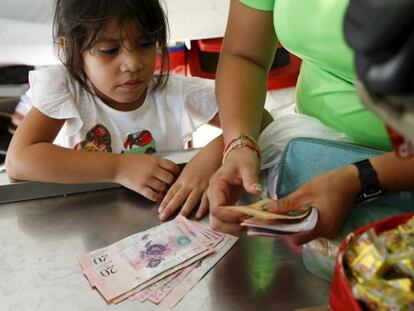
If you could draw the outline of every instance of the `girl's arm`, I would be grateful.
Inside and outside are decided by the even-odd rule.
[[[188,216],[196,206],[200,203],[195,217],[199,219],[205,215],[208,210],[209,205],[205,191],[209,185],[209,180],[214,173],[221,165],[223,149],[223,142],[222,135],[219,135],[198,152],[191,161],[187,163],[178,179],[170,188],[160,205],[159,210],[161,220],[165,220],[169,218],[181,207],[180,214],[184,216]],[[209,124],[220,128],[220,122],[217,114],[209,123]]]
[[[12,178],[26,180],[65,183],[117,182],[139,193],[152,200],[159,200],[163,197],[163,193],[179,173],[178,167],[170,161],[143,154],[124,155],[102,152],[88,152],[73,150],[57,146],[52,144],[63,125],[65,121],[49,118],[34,107],[16,131],[9,148],[6,160],[6,168],[8,173]]]
[[[107,153],[92,153],[80,152],[57,146],[52,144],[57,135],[64,124],[65,120],[52,119],[48,117],[35,108],[33,108],[18,128],[13,138],[7,153],[6,164],[6,168],[9,175],[15,179],[40,181],[47,182],[78,183],[91,182],[89,181],[104,182],[113,181],[116,174],[116,163],[118,155]]]

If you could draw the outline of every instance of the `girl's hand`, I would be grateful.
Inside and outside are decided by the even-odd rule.
[[[222,206],[231,205],[235,205],[243,191],[246,191],[253,194],[260,194],[262,190],[259,181],[259,161],[256,155],[250,150],[246,148],[240,148],[231,151],[223,164],[210,180],[208,191],[208,198],[210,205],[210,224],[214,229],[226,232],[233,232],[242,230],[240,223],[246,216],[240,213],[229,212],[223,209]]]
[[[197,155],[194,159],[189,162],[184,168],[181,174],[168,191],[160,205],[158,210],[160,214],[159,216],[161,220],[165,220],[169,218],[181,207],[180,214],[186,217],[190,214],[195,207],[200,202],[196,216],[197,219],[201,219],[208,212],[209,204],[206,192],[209,184],[209,180],[217,169],[219,165],[209,158],[208,160],[202,155]]]
[[[139,193],[148,199],[154,201],[160,201],[164,196],[167,190],[179,174],[180,170],[178,166],[171,161],[154,156],[141,153],[136,153],[134,154],[120,155],[116,171],[115,181],[130,189]]]
[[[346,167],[327,172],[316,176],[297,190],[289,195],[275,202],[273,206],[268,206],[267,211],[277,213],[285,213],[303,206],[303,205],[308,204],[318,209],[318,221],[316,226],[312,231],[296,235],[292,237],[295,244],[301,244],[306,243],[318,237],[321,237],[330,239],[335,237],[343,222],[348,211],[354,203],[356,196],[360,190],[360,185],[358,177],[358,172],[355,166],[351,165]]]

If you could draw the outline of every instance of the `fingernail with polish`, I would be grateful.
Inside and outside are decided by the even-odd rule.
[[[259,191],[262,192],[263,190],[262,186],[260,184],[256,183],[257,184],[253,184],[253,187],[254,189]]]

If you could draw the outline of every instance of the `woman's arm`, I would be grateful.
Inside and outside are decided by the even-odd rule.
[[[216,84],[216,92],[225,143],[242,133],[258,138],[267,88],[267,78],[273,59],[277,43],[273,22],[273,12],[268,12],[251,9],[237,0],[232,0],[231,2],[228,22],[217,71]]]
[[[377,173],[379,181],[382,187],[387,190],[395,191],[414,190],[414,158],[401,158],[397,156],[395,152],[391,152],[381,156],[373,158],[370,161]]]
[[[316,176],[306,183],[293,193],[275,202],[274,207],[271,207],[267,210],[277,213],[283,213],[300,207],[306,204],[310,204],[318,209],[319,214],[317,226],[310,232],[296,236],[292,239],[298,244],[303,244],[318,237],[333,238],[340,228],[350,208],[355,204],[355,200],[361,189],[357,168],[353,164],[348,166],[327,172]],[[414,190],[414,159],[405,159],[397,157],[395,153],[388,153],[369,160],[377,173],[380,184],[387,191],[395,191]]]
[[[243,133],[257,139],[260,129],[272,121],[268,113],[263,114],[264,105],[267,87],[267,78],[277,44],[273,23],[273,12],[268,12],[251,9],[237,0],[232,0],[226,32],[220,57],[216,80],[216,92],[224,140],[226,144]],[[261,190],[258,177],[259,171],[259,160],[256,154],[249,148],[244,147],[230,150],[223,164],[210,180],[208,195],[211,210],[210,219],[211,226],[216,229],[224,231],[233,231],[240,230],[240,219],[245,215],[237,213],[227,212],[221,206],[235,204],[243,191],[247,191],[253,194],[259,194]]]

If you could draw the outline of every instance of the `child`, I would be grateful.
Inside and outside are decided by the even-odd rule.
[[[149,154],[153,152],[183,149],[197,127],[205,123],[219,126],[213,81],[179,76],[168,76],[166,69],[168,65],[166,17],[158,0],[87,0],[56,0],[54,21],[54,37],[63,65],[54,66],[31,72],[29,76],[33,108],[16,131],[7,154],[6,167],[10,176],[17,179],[65,183],[117,182],[153,201],[162,201],[159,208],[161,221],[167,219],[182,205],[181,214],[187,216],[196,205],[201,201],[196,217],[202,218],[208,210],[208,201],[204,194],[210,177],[220,165],[223,148],[221,136],[212,141],[189,162],[180,174],[179,168],[172,162]],[[157,53],[162,55],[160,75],[154,74]]]

